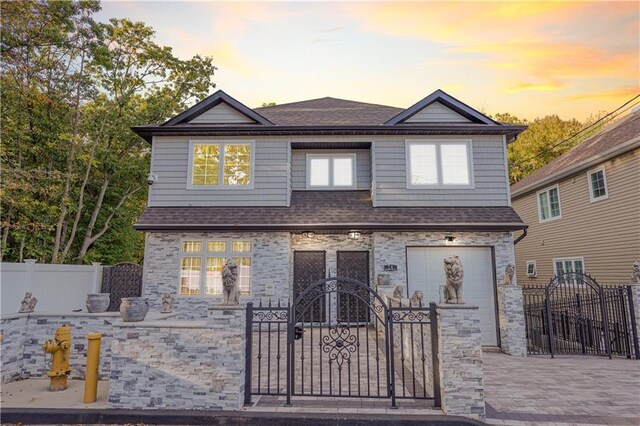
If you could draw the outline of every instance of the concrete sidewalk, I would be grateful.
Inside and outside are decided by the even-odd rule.
[[[54,408],[77,409],[106,409],[108,396],[108,381],[98,381],[97,402],[88,404],[83,403],[84,387],[84,380],[69,380],[67,389],[63,391],[53,392],[48,392],[49,379],[39,378],[32,378],[27,380],[20,380],[2,385],[0,395],[0,405],[4,408],[8,407],[15,408]]]

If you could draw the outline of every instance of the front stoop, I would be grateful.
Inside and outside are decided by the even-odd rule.
[[[296,426],[321,426],[338,425],[361,426],[407,426],[430,425],[451,426],[482,425],[481,422],[461,417],[430,415],[413,415],[371,414],[359,413],[351,414],[290,412],[249,412],[173,410],[106,410],[86,409],[80,410],[52,409],[2,408],[2,423],[45,424],[161,424],[184,425],[227,425]]]

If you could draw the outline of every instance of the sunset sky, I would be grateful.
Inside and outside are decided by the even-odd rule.
[[[177,56],[184,58],[199,54],[212,56],[219,69],[214,79],[218,87],[252,108],[266,102],[282,103],[328,96],[406,108],[438,88],[489,114],[506,112],[531,119],[553,113],[565,118],[583,119],[595,112],[612,110],[640,92],[640,2],[321,2],[206,2],[184,1],[139,1],[104,1],[98,20],[116,17],[142,21],[156,29],[158,42],[172,47]]]

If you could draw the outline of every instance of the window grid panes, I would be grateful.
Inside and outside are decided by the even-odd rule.
[[[193,160],[192,183],[194,185],[217,185],[219,177],[220,148],[219,145],[205,144],[197,144],[193,146]]]
[[[561,212],[558,188],[554,187],[547,190],[543,191],[538,194],[538,198],[539,216],[541,221],[544,221],[559,217],[561,216]]]
[[[180,295],[200,295],[200,281],[201,261],[201,257],[183,257],[182,262],[180,284]]]
[[[554,265],[555,273],[557,276],[561,276],[564,274],[571,273],[584,274],[584,267],[582,259],[578,258],[570,258],[568,259],[558,259],[554,260]],[[569,284],[583,284],[583,279],[580,277],[571,277],[567,278],[561,278],[561,282]]]
[[[528,261],[527,264],[527,268],[526,272],[527,276],[534,277],[537,275],[536,266],[536,262],[534,261]]]
[[[202,144],[193,144],[192,152],[191,177],[191,185],[196,186],[246,186],[251,185],[252,167],[252,144],[248,143],[204,143]]]
[[[470,144],[465,142],[409,142],[407,146],[409,177],[408,182],[409,186],[471,186],[470,165]]]
[[[604,170],[599,170],[590,174],[591,190],[591,199],[597,199],[601,198],[606,197],[607,193],[606,192],[606,186],[604,174]]]
[[[202,294],[210,296],[219,296],[223,294],[222,275],[222,269],[227,259],[233,258],[238,263],[238,283],[240,295],[251,295],[252,241],[232,241],[210,240],[205,242],[201,241],[182,241],[182,250],[186,253],[198,253],[197,256],[187,255],[182,257],[179,295],[198,296]],[[203,243],[207,250],[202,252]],[[237,256],[240,252],[243,256]]]

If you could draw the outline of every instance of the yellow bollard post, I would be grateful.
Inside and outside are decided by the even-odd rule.
[[[98,374],[99,364],[100,348],[101,342],[102,334],[98,333],[89,333],[87,337],[88,339],[87,361],[85,373],[84,403],[92,403],[96,401],[97,397]]]

